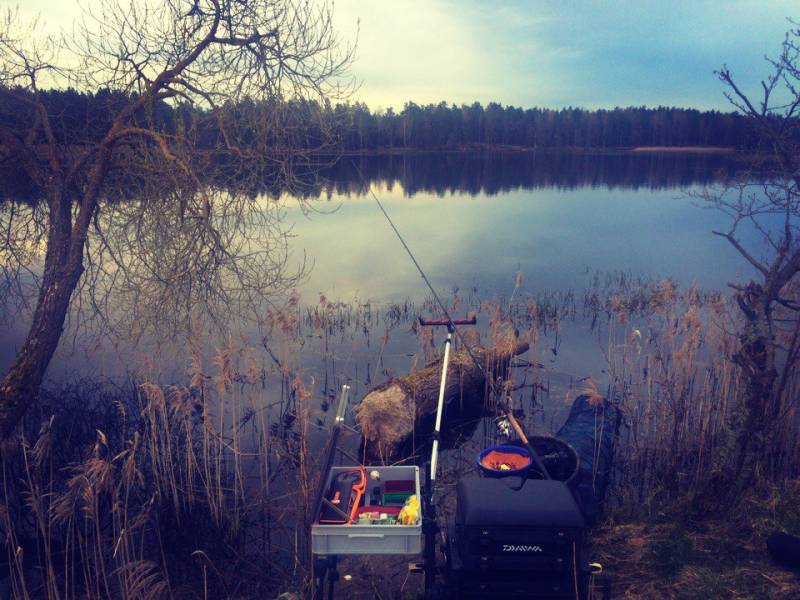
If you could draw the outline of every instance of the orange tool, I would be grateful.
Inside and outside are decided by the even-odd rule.
[[[366,468],[362,466],[358,468],[360,476],[360,481],[356,483],[352,486],[352,489],[355,494],[349,515],[349,524],[356,520],[357,513],[363,496],[366,491],[367,483]]]
[[[319,523],[326,524],[350,524],[356,520],[358,509],[367,487],[366,468],[362,466],[338,473],[332,480],[328,493],[328,497],[323,499],[322,514],[319,519]],[[355,481],[351,483],[355,474]]]

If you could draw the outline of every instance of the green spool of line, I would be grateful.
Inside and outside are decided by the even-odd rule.
[[[383,496],[383,500],[384,504],[404,504],[412,494],[410,493],[385,493]]]

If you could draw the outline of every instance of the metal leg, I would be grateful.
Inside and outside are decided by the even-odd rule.
[[[436,537],[438,532],[437,515],[433,495],[434,495],[442,417],[450,351],[452,340],[452,328],[448,326],[448,332],[445,342],[442,370],[433,437],[433,442],[424,503],[423,530],[425,542],[424,554],[425,586],[426,591],[430,591],[434,587],[436,579]]]
[[[435,483],[437,466],[440,434],[447,374],[449,360],[450,348],[452,341],[452,333],[449,329],[445,342],[445,345],[439,394],[438,399],[431,457],[431,465],[429,473],[429,481]],[[433,484],[428,491],[433,494]]]
[[[431,598],[435,592],[437,571],[436,560],[436,539],[439,531],[434,497],[442,419],[452,337],[455,332],[455,325],[476,325],[475,317],[465,320],[451,320],[448,315],[447,320],[427,321],[420,317],[420,326],[447,326],[447,331],[442,366],[442,370],[433,437],[431,456],[426,482],[426,486],[421,503],[423,510],[422,526],[424,539],[423,565],[424,569],[426,598]]]
[[[438,532],[437,515],[436,508],[431,495],[426,494],[426,500],[424,504],[424,513],[422,526],[424,538],[424,552],[423,556],[424,576],[424,585],[427,593],[435,586],[437,572],[436,565],[436,537]]]
[[[328,571],[328,600],[333,600],[334,596],[334,590],[335,584],[339,579],[339,574],[337,568],[337,558],[338,557],[334,556],[329,557],[330,565]]]
[[[334,592],[335,582],[339,580],[339,574],[337,570],[337,556],[319,556],[315,558],[314,570],[315,568],[315,584],[312,593],[312,598],[321,600],[326,594],[326,581],[327,583],[327,599],[332,600],[334,596]]]

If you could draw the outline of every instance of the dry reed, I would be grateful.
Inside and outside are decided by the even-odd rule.
[[[287,589],[307,591],[311,573],[306,525],[319,470],[315,457],[327,408],[342,382],[369,385],[391,375],[390,364],[422,364],[441,347],[441,332],[415,328],[419,351],[410,357],[397,340],[416,314],[438,314],[431,302],[380,307],[358,301],[346,304],[323,297],[307,308],[294,295],[285,306],[270,308],[264,320],[262,348],[230,343],[207,357],[199,335],[188,341],[186,381],[164,386],[155,372],[144,384],[110,391],[83,384],[79,391],[64,389],[31,412],[23,433],[3,456],[0,525],[5,541],[5,560],[0,563],[8,597],[16,599],[101,600],[146,598],[256,598]],[[660,500],[690,496],[703,488],[730,456],[728,435],[741,409],[741,374],[731,360],[737,346],[738,321],[735,308],[723,296],[680,289],[669,281],[643,283],[618,273],[585,291],[582,316],[574,293],[533,296],[524,292],[518,279],[508,301],[481,302],[455,292],[448,305],[454,312],[478,311],[482,327],[465,335],[466,344],[503,345],[521,338],[533,346],[528,359],[515,362],[497,397],[487,394],[490,409],[510,395],[521,418],[526,406],[532,413],[526,425],[533,433],[536,416],[564,415],[559,399],[585,392],[597,401],[604,396],[621,407],[625,424],[617,445],[613,497],[620,504],[646,510]],[[557,359],[569,324],[579,317],[602,343],[605,373],[575,373],[561,393],[549,394],[561,376],[556,366],[542,364],[544,355]],[[782,480],[798,476],[800,376],[790,372],[785,390],[787,411],[781,430],[774,432],[776,473]],[[376,361],[360,372],[353,356],[358,346]],[[493,421],[485,419],[481,442],[492,442],[500,435]],[[443,458],[443,468],[458,468],[459,452]],[[379,345],[373,348],[372,331],[379,331]]]

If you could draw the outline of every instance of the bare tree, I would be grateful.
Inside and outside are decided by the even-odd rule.
[[[0,25],[0,160],[29,184],[30,203],[4,202],[0,215],[4,236],[0,243],[5,286],[25,295],[28,285],[37,289],[29,332],[13,363],[0,382],[0,436],[8,437],[37,393],[57,346],[74,296],[90,314],[100,314],[109,327],[120,326],[108,305],[124,296],[133,318],[123,322],[127,328],[144,313],[176,327],[175,318],[212,305],[230,310],[253,304],[287,281],[285,242],[274,213],[257,194],[268,183],[293,182],[298,165],[310,164],[312,154],[331,142],[322,121],[312,134],[291,120],[303,111],[305,120],[323,114],[326,100],[347,92],[346,70],[352,58],[352,48],[341,45],[333,29],[330,5],[287,0],[105,0],[92,5],[72,34],[64,38],[40,37],[35,24],[25,28],[15,12],[8,12]],[[50,89],[71,89],[107,98],[101,111],[86,115],[82,128],[64,127],[65,114],[53,105]],[[85,294],[74,294],[83,285]]]
[[[731,479],[749,483],[756,475],[772,473],[784,459],[779,441],[794,402],[789,393],[800,357],[800,299],[797,291],[800,268],[800,121],[800,29],[793,28],[786,35],[779,58],[769,61],[772,72],[761,84],[760,100],[754,100],[740,88],[730,70],[726,66],[716,73],[726,87],[726,96],[733,106],[750,119],[758,144],[754,156],[746,172],[727,185],[724,190],[707,192],[705,198],[730,215],[732,224],[728,231],[714,231],[732,245],[754,269],[756,277],[745,285],[732,285],[744,322],[734,360],[742,369],[745,384],[743,410],[735,426],[734,451],[726,468]]]

